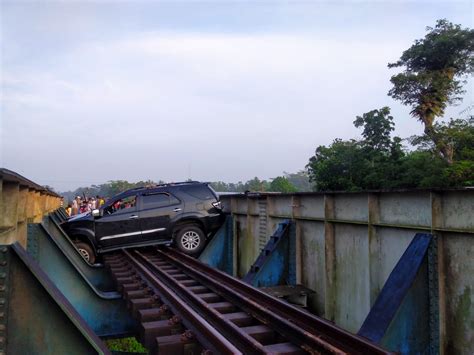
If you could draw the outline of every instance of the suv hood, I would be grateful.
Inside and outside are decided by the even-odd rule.
[[[80,214],[79,214],[72,217],[67,220],[67,222],[70,222],[79,220],[83,220],[88,219],[87,216],[88,218],[91,214],[91,212],[85,212]]]

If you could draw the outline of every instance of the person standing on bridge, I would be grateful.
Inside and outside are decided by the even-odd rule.
[[[72,205],[72,215],[74,215],[78,214],[80,203],[80,197],[78,196],[73,200]]]

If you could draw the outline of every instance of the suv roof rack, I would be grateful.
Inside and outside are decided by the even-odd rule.
[[[185,181],[181,182],[173,182],[169,183],[155,184],[138,187],[127,190],[123,192],[123,193],[131,191],[142,190],[158,188],[162,187],[173,186],[179,186],[191,184],[205,184],[204,182],[196,181]]]

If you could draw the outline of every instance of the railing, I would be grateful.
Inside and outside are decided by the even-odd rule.
[[[309,299],[309,307],[315,313],[353,332],[359,329],[396,264],[417,232],[427,232],[435,235],[437,250],[433,257],[434,265],[430,269],[430,300],[439,303],[439,312],[433,315],[433,322],[439,322],[439,333],[432,336],[439,336],[440,349],[462,354],[474,352],[473,336],[474,310],[469,306],[474,298],[474,189],[459,189],[455,190],[428,190],[350,193],[242,194],[221,196],[224,208],[234,216],[234,254],[238,255],[236,269],[237,276],[242,277],[247,273],[266,241],[260,239],[270,236],[280,222],[287,219],[293,221],[296,227],[294,268],[296,272],[296,282],[317,291]]]
[[[10,244],[17,241],[25,247],[27,238],[27,223],[40,223],[44,215],[56,209],[60,206],[60,196],[53,192],[48,190],[41,186],[14,172],[7,169],[0,168],[0,244]]]

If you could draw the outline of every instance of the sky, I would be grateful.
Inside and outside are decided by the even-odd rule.
[[[437,19],[444,18],[467,27],[474,27],[474,2],[469,1],[192,1],[1,1],[0,100],[0,166],[13,170],[38,183],[63,191],[119,179],[132,181],[147,180],[181,181],[186,179],[235,182],[248,180],[256,176],[267,179],[304,169],[317,146],[330,144],[335,138],[360,138],[360,131],[351,124],[357,115],[385,106],[391,107],[398,136],[405,137],[422,133],[422,125],[409,115],[410,110],[387,96],[395,70],[386,68],[389,62],[395,62],[415,40],[424,36],[426,26],[434,26]],[[470,79],[462,105],[447,109],[446,117],[458,117],[473,101],[473,83]]]

